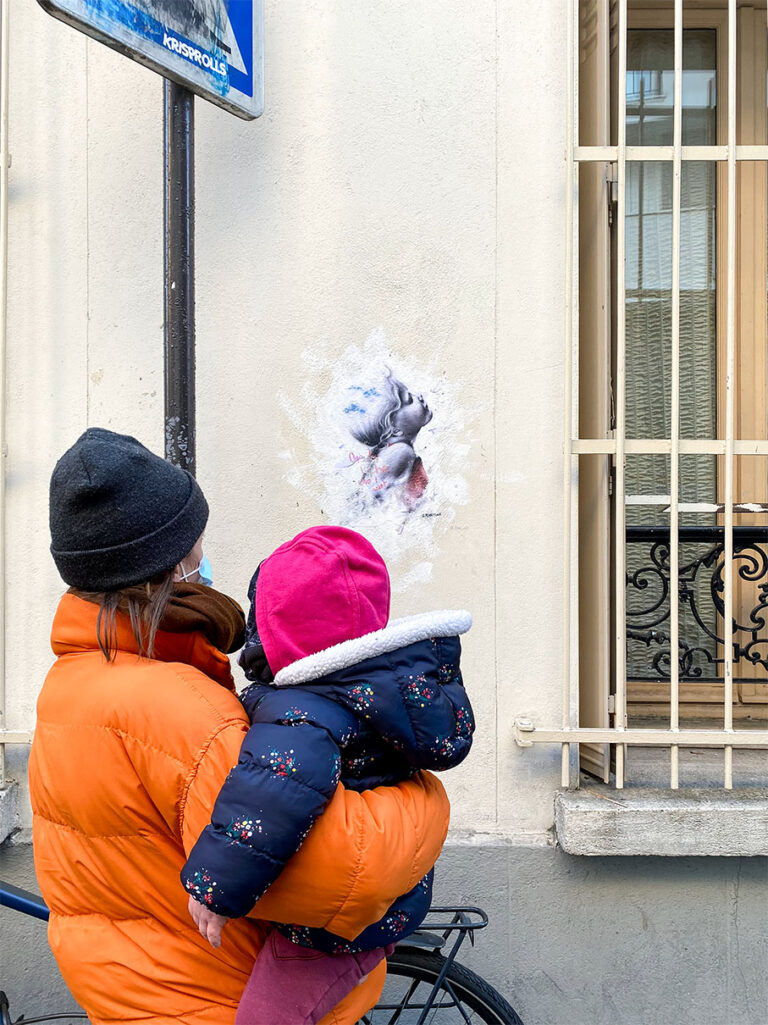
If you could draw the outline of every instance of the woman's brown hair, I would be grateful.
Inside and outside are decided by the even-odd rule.
[[[97,636],[99,647],[108,662],[112,661],[118,649],[116,617],[118,612],[125,614],[129,617],[140,657],[154,657],[154,644],[174,588],[174,569],[170,569],[152,580],[129,588],[104,592],[90,592],[70,587],[70,592],[82,599],[98,605]]]

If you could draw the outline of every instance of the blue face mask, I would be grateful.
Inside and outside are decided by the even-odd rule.
[[[180,577],[179,580],[185,580],[196,573],[199,575],[199,582],[207,586],[212,586],[212,572],[210,563],[206,555],[202,559],[198,566]]]
[[[210,587],[213,583],[211,566],[207,556],[204,556],[198,568],[199,577],[202,584]]]

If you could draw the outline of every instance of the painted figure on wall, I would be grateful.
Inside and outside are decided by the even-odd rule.
[[[353,437],[368,448],[368,454],[361,462],[363,471],[360,483],[378,503],[394,491],[407,511],[411,511],[419,502],[428,487],[428,477],[422,459],[415,451],[414,444],[421,429],[432,420],[432,412],[421,394],[415,394],[386,367],[386,375],[381,391],[375,388],[363,389],[359,386],[351,386],[350,391],[363,393],[367,401],[364,406],[356,401],[345,409],[345,413],[353,418],[349,428]]]
[[[277,393],[288,422],[281,435],[285,479],[318,508],[325,521],[358,530],[371,540],[391,565],[399,565],[396,588],[403,592],[432,578],[432,561],[439,549],[439,539],[455,520],[458,508],[469,501],[468,467],[472,464],[473,426],[479,410],[466,404],[467,384],[465,378],[451,373],[448,351],[432,340],[427,362],[421,339],[414,337],[409,346],[419,358],[413,359],[390,342],[382,328],[377,328],[361,343],[341,347],[334,337],[312,343],[302,353],[303,387]]]

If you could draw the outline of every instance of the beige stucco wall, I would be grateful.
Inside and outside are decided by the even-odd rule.
[[[460,3],[456,0],[268,3],[266,7],[266,113],[258,122],[244,123],[203,102],[197,102],[198,475],[213,510],[206,540],[217,586],[241,599],[257,559],[295,532],[326,517],[317,498],[290,483],[290,464],[310,458],[311,440],[285,412],[308,381],[321,390],[337,359],[380,327],[397,355],[411,365],[439,365],[467,414],[462,446],[468,501],[435,529],[431,579],[396,595],[394,614],[444,607],[469,607],[476,623],[465,645],[466,677],[480,725],[470,762],[448,775],[457,836],[473,830],[543,843],[559,775],[559,752],[542,748],[520,752],[511,740],[514,714],[558,721],[562,654],[562,410],[565,58],[565,4]],[[36,696],[50,660],[47,631],[62,586],[48,554],[47,483],[54,461],[88,424],[134,434],[159,452],[163,441],[161,83],[159,78],[49,18],[32,0],[16,0],[11,11],[11,149],[7,501],[8,515],[7,726],[32,729]],[[24,752],[9,749],[10,770],[23,779]],[[404,574],[419,555],[410,551],[396,566]],[[323,354],[313,371],[304,358],[312,350]]]

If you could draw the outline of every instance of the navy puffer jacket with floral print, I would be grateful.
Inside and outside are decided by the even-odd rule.
[[[422,769],[443,770],[459,764],[470,750],[474,728],[473,712],[461,678],[459,633],[470,627],[467,613],[433,613],[396,621],[383,630],[328,650],[343,652],[322,676],[286,687],[256,681],[240,695],[252,724],[243,744],[238,765],[232,769],[214,807],[211,823],[201,834],[181,875],[187,890],[214,911],[232,918],[246,914],[281,872],[325,808],[339,783],[356,791],[398,783]],[[358,937],[355,949],[368,949],[388,942],[417,927],[429,907],[432,874],[396,903],[385,918]],[[354,949],[317,930],[288,930],[294,941],[329,950]]]

